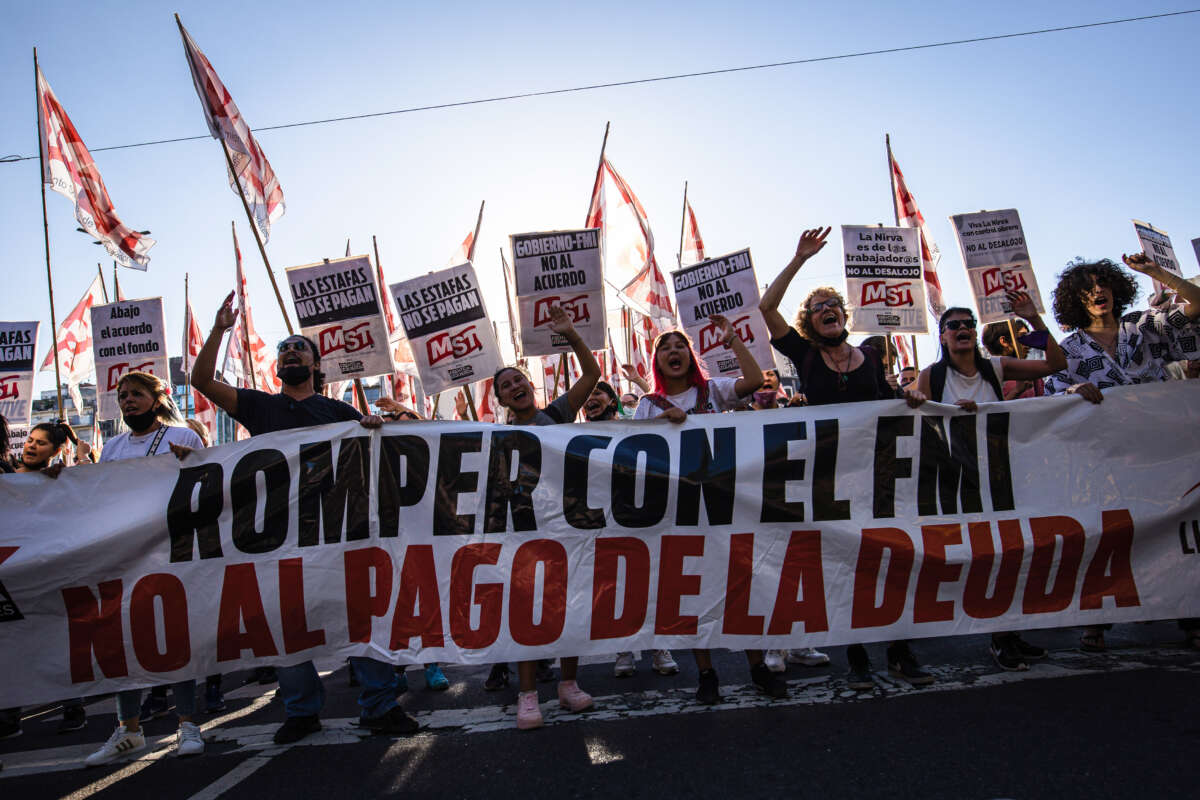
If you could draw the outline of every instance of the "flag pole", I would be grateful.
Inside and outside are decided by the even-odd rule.
[[[35,46],[33,52],[35,71],[35,100],[37,107],[38,148],[40,169],[39,178],[43,219],[45,255],[53,346],[58,410],[59,418],[65,418],[62,394],[56,319],[54,301],[49,243],[48,220],[46,205],[45,178],[44,134],[42,122],[42,111],[41,94],[37,79],[40,72]]]
[[[257,225],[245,196],[240,177],[235,169],[228,146],[222,138],[221,145],[229,171],[233,178],[242,204],[272,286],[289,335],[294,335],[294,330],[272,269]]]
[[[470,388],[470,384],[464,384],[463,388],[467,402],[469,418],[473,421],[478,421],[478,415],[475,406],[475,402]]]
[[[512,296],[512,291],[509,281],[509,274],[508,267],[504,252],[503,245],[499,249],[500,253],[505,290],[506,300],[506,309],[508,317],[510,330],[510,336],[514,349],[514,359],[520,359],[520,349],[518,345],[518,337],[516,324],[513,317]]]
[[[595,196],[596,190],[602,179],[602,172],[605,156],[606,145],[610,127],[610,121],[606,121],[606,125],[599,157],[595,181],[593,186],[593,190],[589,200],[588,214],[590,214],[591,208],[591,199]]]
[[[190,349],[190,328],[191,324],[189,290],[189,275],[185,271],[185,332],[183,360],[184,364],[185,386],[185,401],[184,420],[188,418],[190,414],[190,371],[189,367]]]
[[[890,134],[885,133],[885,145],[887,161],[887,171],[889,182],[889,191],[892,201],[895,224],[898,228],[900,224],[898,208],[895,186],[893,168],[894,160],[890,145]],[[919,371],[919,360],[917,350],[917,342],[915,334],[911,334],[910,337],[912,352],[913,366]]]
[[[114,286],[114,297],[116,300],[120,300],[121,292],[119,286],[119,282],[117,270],[117,263],[115,259],[113,262]]]
[[[677,252],[677,265],[682,269],[682,250],[684,242],[684,237],[686,225],[687,207],[688,182],[685,179],[685,185],[683,199],[683,205],[681,219],[680,239],[679,248]]]
[[[243,371],[248,373],[246,377],[249,381],[251,389],[257,389],[253,355],[250,346],[246,316],[246,309],[240,307],[245,297],[245,293],[240,284],[237,288],[237,297],[241,313],[237,323],[239,330],[234,335],[240,334],[242,339],[242,351]],[[235,253],[235,260],[240,254],[236,236],[236,223],[231,219],[231,230]],[[289,322],[289,336],[291,331]]]
[[[102,269],[102,265],[98,262],[97,267],[102,289],[104,300],[106,304],[110,302],[109,296],[105,282]]]
[[[473,263],[473,259],[478,239],[485,203],[484,199],[481,203],[477,217],[477,221],[473,234],[471,244],[468,250],[468,260]]]

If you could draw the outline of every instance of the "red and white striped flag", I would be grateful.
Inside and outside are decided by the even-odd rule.
[[[474,231],[470,231],[466,236],[459,247],[446,263],[445,266],[447,268],[460,265],[472,260],[474,248]]]
[[[641,277],[655,264],[653,235],[644,209],[628,184],[619,174],[606,156],[602,161],[597,172],[585,227],[599,227],[604,241],[606,279],[622,290]]]
[[[675,315],[667,284],[657,264],[652,261],[643,272],[630,284],[625,288],[624,293],[630,300],[652,313],[652,318],[656,327],[667,328],[675,326]]]
[[[57,356],[60,379],[68,385],[69,392],[77,411],[82,412],[82,400],[78,388],[79,384],[94,372],[94,362],[90,311],[92,307],[105,304],[101,280],[97,274],[83,296],[64,320],[59,324],[54,343],[41,365],[41,371],[52,370]]]
[[[278,392],[282,385],[276,373],[276,359],[271,350],[257,333],[253,321],[248,299],[248,293],[239,246],[235,230],[233,236],[235,250],[236,268],[236,287],[238,310],[238,319],[226,353],[235,348],[235,341],[243,372],[250,387],[270,393]]]
[[[230,186],[236,194],[240,180],[243,195],[265,243],[269,238],[270,225],[284,214],[285,206],[282,190],[273,170],[228,91],[205,56],[176,17],[195,87],[202,105],[208,127],[213,138],[222,140],[228,149],[237,177],[230,175]]]
[[[687,266],[702,261],[706,259],[704,243],[690,201],[685,200],[682,245],[680,256],[680,266]]]
[[[493,386],[493,378],[488,378],[474,385],[473,394],[477,404],[477,413],[478,421],[491,423],[496,422],[496,410],[494,405]]]
[[[204,339],[200,326],[196,320],[190,300],[186,303],[183,351],[183,370],[185,374],[190,373],[192,364],[203,346]],[[211,441],[216,441],[216,410],[214,405],[201,393],[193,388],[191,392],[195,418],[208,429]]]
[[[148,250],[155,244],[154,240],[127,227],[117,216],[110,197],[97,167],[79,134],[49,86],[39,67],[36,74],[38,102],[42,136],[40,143],[44,166],[43,182],[74,203],[76,219],[87,234],[98,240],[118,262],[128,267],[145,270],[149,262]]]
[[[897,355],[900,368],[915,366],[912,356],[908,341],[903,335],[892,335],[892,342]]]
[[[922,253],[922,265],[929,307],[935,318],[939,318],[945,309],[940,282],[936,269],[941,257],[940,251],[930,236],[926,222],[906,184],[904,177],[890,149],[890,144],[888,150],[895,207],[900,227],[919,227]]]

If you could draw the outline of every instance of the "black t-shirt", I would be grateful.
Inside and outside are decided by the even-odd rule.
[[[793,328],[782,336],[771,340],[772,347],[790,359],[804,384],[801,388],[809,405],[818,405],[888,399],[893,399],[896,395],[884,378],[882,364],[869,348],[863,348],[864,360],[859,367],[844,375],[829,368],[813,343],[803,337]],[[807,357],[809,364],[806,375],[805,361]]]
[[[316,394],[299,402],[283,394],[274,394],[240,387],[237,391],[238,413],[232,417],[244,426],[251,435],[345,421],[356,421],[362,418],[362,414],[352,406],[344,402]]]

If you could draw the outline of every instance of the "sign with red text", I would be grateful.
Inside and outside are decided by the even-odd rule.
[[[697,415],[678,425],[618,422],[519,428],[470,422],[390,423],[370,432],[354,422],[273,433],[196,452],[181,463],[168,454],[66,470],[54,482],[35,474],[0,475],[0,508],[6,509],[0,575],[14,613],[0,620],[0,673],[21,678],[0,682],[0,707],[29,705],[308,659],[331,669],[358,655],[404,665],[431,662],[481,664],[659,648],[788,648],[1200,616],[1195,576],[1200,560],[1200,427],[1177,424],[1200,405],[1200,381],[1174,381],[1109,389],[1099,406],[1066,395],[980,405],[977,414],[930,402],[915,412],[899,400],[787,409],[761,414]],[[1170,431],[1172,447],[1146,448]]]
[[[1015,316],[1005,294],[1008,291],[1024,291],[1030,295],[1039,313],[1045,313],[1045,308],[1031,263],[1030,256],[1018,213],[1015,209],[953,215],[949,217],[954,227],[981,324],[1005,320]]]
[[[288,281],[301,332],[317,344],[321,355],[321,370],[329,382],[391,374],[395,371],[374,270],[368,256],[358,256],[286,269]]]
[[[601,247],[598,227],[579,230],[516,234],[510,237],[513,256],[515,287],[518,309],[521,357],[547,356],[570,351],[566,338],[550,330],[550,308],[554,305],[561,306],[590,350],[603,350],[606,346],[606,321]]]
[[[774,353],[765,323],[758,309],[759,290],[749,249],[743,250],[699,262],[671,273],[679,320],[685,331],[692,340],[696,354],[710,376],[741,376],[742,370],[733,351],[722,343],[720,329],[709,320],[710,315],[720,314],[728,319],[761,368],[765,370],[775,368]]]
[[[847,330],[857,334],[927,333],[925,284],[922,270],[920,236],[918,228],[842,225],[846,298]]]
[[[426,395],[435,395],[446,390],[493,377],[503,364],[495,336],[473,266],[467,263],[391,285],[390,289]]]
[[[35,365],[34,361],[37,348],[40,322],[36,321],[21,322],[0,322],[0,415],[6,419],[10,427],[15,424],[27,426],[30,421]]]
[[[1149,258],[1169,272],[1183,278],[1181,266],[1178,258],[1173,249],[1169,236],[1166,231],[1158,229],[1149,223],[1133,219],[1135,231],[1143,251]],[[1156,293],[1161,292],[1165,286],[1156,280],[1152,281]]]
[[[129,372],[137,371],[150,373],[170,384],[162,298],[120,301],[91,308],[92,341],[97,385],[98,418],[102,420],[112,420],[121,417],[117,396],[117,385],[121,376]]]

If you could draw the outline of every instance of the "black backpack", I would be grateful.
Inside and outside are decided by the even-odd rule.
[[[944,359],[936,362],[930,367],[931,401],[942,402],[949,363]],[[1004,400],[1004,396],[1002,388],[989,359],[983,358],[976,355],[975,360],[976,367],[985,381],[993,390],[998,401]]]

